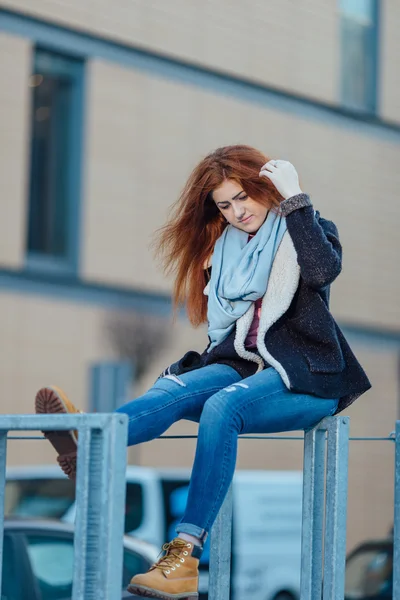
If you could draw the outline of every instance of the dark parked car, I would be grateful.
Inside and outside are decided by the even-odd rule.
[[[1,600],[70,600],[72,596],[72,589],[74,554],[73,541],[74,533],[71,525],[49,520],[6,519],[4,531],[3,578]],[[154,546],[128,536],[124,537],[124,552],[122,581],[124,590],[133,575],[146,571],[157,559],[158,551]],[[135,596],[122,591],[121,598],[134,598]]]
[[[346,563],[346,575],[345,600],[387,600],[392,599],[393,585],[393,538],[388,538],[384,540],[368,541],[363,543],[358,546],[348,555]]]

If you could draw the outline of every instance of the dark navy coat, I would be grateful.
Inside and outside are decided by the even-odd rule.
[[[264,368],[272,366],[277,369],[287,387],[294,392],[306,393],[325,398],[340,399],[337,412],[341,411],[372,386],[329,310],[330,285],[340,273],[342,264],[342,250],[335,224],[322,218],[313,208],[307,194],[300,194],[281,202],[281,208],[287,222],[287,231],[275,256],[266,293],[263,299],[257,343],[257,350],[247,350],[244,343],[253,318],[254,306],[237,321],[235,328],[225,340],[209,352],[207,348],[201,355],[192,351],[169,367],[169,372],[178,375],[193,369],[215,363],[229,364],[245,378]]]

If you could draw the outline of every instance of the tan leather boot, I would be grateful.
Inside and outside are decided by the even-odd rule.
[[[128,587],[128,591],[134,594],[150,598],[156,598],[164,600],[178,600],[183,599],[193,600],[198,599],[198,571],[199,559],[201,555],[201,548],[180,538],[176,538],[169,543],[163,546],[165,554],[158,562],[153,565],[147,573],[134,576],[131,581]]]
[[[76,431],[49,431],[43,433],[53,446],[58,454],[58,462],[61,468],[70,479],[75,480],[76,476],[77,448],[77,441],[78,435]],[[74,414],[83,412],[76,408],[61,389],[55,386],[48,386],[39,390],[35,399],[35,409],[37,414]]]

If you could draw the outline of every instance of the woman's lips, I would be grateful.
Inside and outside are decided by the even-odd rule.
[[[253,216],[254,215],[251,215],[245,219],[239,222],[242,223],[246,223],[250,221]]]

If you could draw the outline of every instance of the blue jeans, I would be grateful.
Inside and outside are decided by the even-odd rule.
[[[187,505],[183,519],[177,527],[177,533],[184,532],[205,540],[222,504],[233,477],[236,462],[238,434],[255,434],[310,429],[325,417],[331,415],[336,411],[338,400],[290,392],[275,369],[270,368],[244,379],[231,367],[221,364],[213,364],[176,377],[168,376],[160,379],[142,396],[120,407],[118,411],[129,415],[128,445],[133,445],[151,440],[161,435],[175,422],[182,419],[198,422],[199,426],[196,453],[190,482]]]

